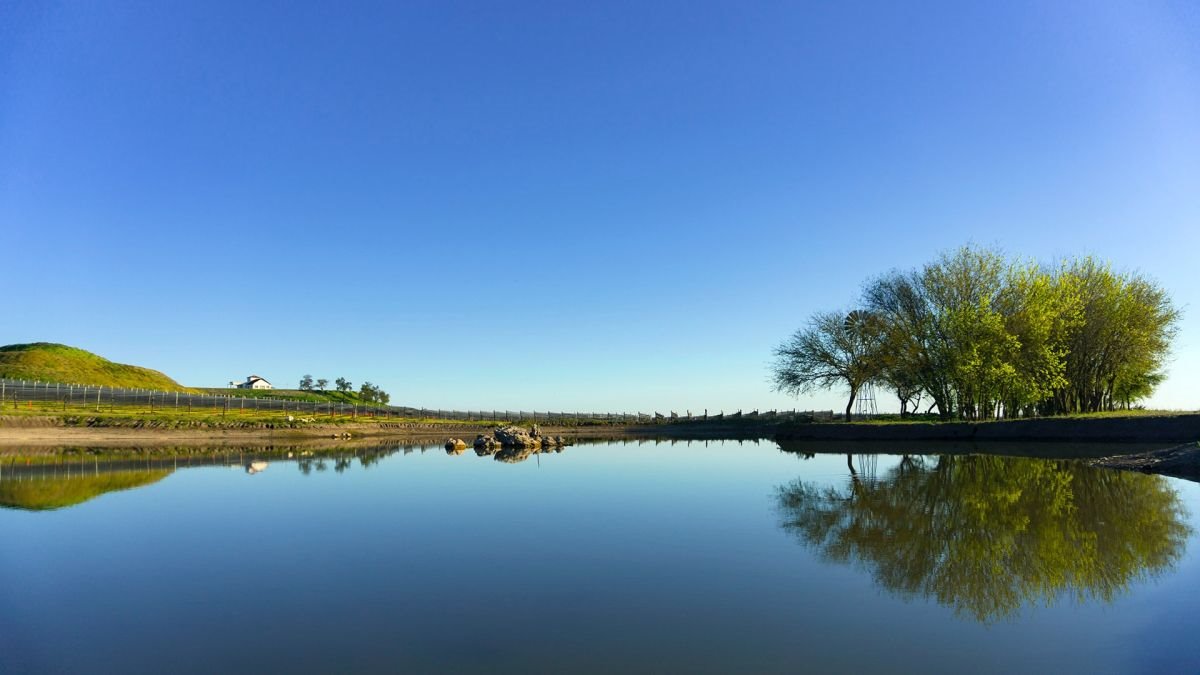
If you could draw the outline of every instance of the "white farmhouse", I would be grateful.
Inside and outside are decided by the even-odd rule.
[[[246,389],[267,390],[274,388],[271,383],[265,379],[257,375],[249,375],[245,382],[235,384],[236,388]]]

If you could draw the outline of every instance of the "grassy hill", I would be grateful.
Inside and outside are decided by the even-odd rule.
[[[95,385],[130,388],[141,388],[168,391],[190,391],[161,372],[141,367],[116,363],[84,350],[59,344],[47,343],[11,345],[0,347],[0,378]]]

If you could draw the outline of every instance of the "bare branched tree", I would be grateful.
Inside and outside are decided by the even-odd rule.
[[[831,312],[816,314],[807,326],[799,330],[775,350],[776,360],[773,367],[775,389],[792,395],[797,395],[844,386],[850,391],[845,411],[846,419],[850,420],[854,402],[864,384],[880,376],[881,367],[879,353],[882,343],[882,330],[871,314],[856,311],[849,314]]]

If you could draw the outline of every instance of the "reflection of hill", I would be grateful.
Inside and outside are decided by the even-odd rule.
[[[51,510],[79,504],[109,492],[137,488],[157,482],[171,473],[167,468],[156,470],[130,471],[58,478],[37,479],[24,481],[8,480],[0,481],[0,506],[30,510]]]
[[[1168,569],[1181,557],[1189,531],[1179,497],[1161,477],[1091,468],[1078,462],[990,456],[942,456],[935,458],[903,458],[899,465],[878,480],[851,479],[841,489],[797,482],[781,487],[777,498],[782,527],[830,561],[862,564],[882,587],[901,596],[930,598],[984,623],[1015,614],[1025,602],[1050,604],[1063,595],[1109,601],[1136,581]]]

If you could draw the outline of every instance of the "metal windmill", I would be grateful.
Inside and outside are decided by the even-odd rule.
[[[845,329],[863,343],[869,339],[869,323],[872,319],[870,313],[862,310],[853,310],[845,317]],[[855,404],[855,416],[873,416],[878,414],[874,383],[870,379],[861,386]]]

